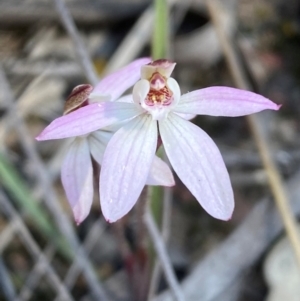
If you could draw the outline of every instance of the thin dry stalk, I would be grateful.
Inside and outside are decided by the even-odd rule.
[[[73,19],[63,0],[53,0],[55,4],[56,9],[67,32],[72,39],[77,56],[77,59],[81,66],[81,67],[90,83],[95,86],[99,80],[93,66],[92,62],[86,49],[80,37],[77,29]]]
[[[25,283],[21,289],[19,295],[19,299],[23,301],[27,301],[31,298],[33,294],[35,289],[40,282],[40,280],[45,273],[46,275],[46,271],[44,263],[44,258],[40,257],[29,274],[26,278],[26,282]],[[53,245],[49,244],[45,249],[43,252],[44,256],[50,264],[50,263],[55,252],[55,249]]]
[[[14,236],[17,229],[17,224],[11,221],[10,222],[7,226],[6,226],[4,230],[1,231],[0,236],[0,255],[9,243],[10,243]]]
[[[122,42],[111,58],[106,68],[105,73],[108,73],[121,67],[125,65],[129,62],[133,60],[149,42],[151,39],[153,27],[154,17],[154,10],[151,4],[144,12],[137,21]],[[168,4],[171,9],[176,1],[174,0],[168,0]]]
[[[89,232],[83,244],[82,248],[89,254],[89,253],[93,248],[97,240],[101,239],[101,234],[105,231],[106,225],[103,224],[103,220],[99,218],[92,226],[89,230]],[[65,286],[71,289],[74,287],[76,280],[79,276],[81,271],[80,262],[79,264],[78,259],[76,259],[72,264],[67,273],[65,277],[64,282]]]
[[[151,213],[149,206],[146,206],[146,211],[144,217],[145,224],[148,230],[154,246],[154,248],[160,260],[167,281],[173,294],[175,300],[180,301],[184,301],[185,299],[179,283],[176,277],[172,266],[163,240],[160,234],[156,224]]]
[[[151,4],[144,12],[129,32],[111,58],[106,68],[105,73],[108,73],[119,68],[123,66],[134,59],[151,39],[152,27],[153,22],[154,18],[154,10]]]
[[[281,176],[275,163],[272,156],[272,152],[269,146],[268,141],[263,128],[261,119],[259,115],[253,115],[246,118],[248,122],[253,136],[257,145],[264,167],[268,177],[269,183],[271,189],[277,206],[283,221],[285,229],[293,247],[299,266],[300,268],[300,241],[297,226],[296,219],[290,207],[289,202],[282,180]],[[217,33],[233,78],[237,87],[243,89],[250,90],[250,85],[246,78],[245,74],[239,62],[233,45],[224,31],[221,18],[224,12],[216,0],[207,0],[206,3],[213,23]]]

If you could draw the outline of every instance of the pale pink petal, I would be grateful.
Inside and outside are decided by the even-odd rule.
[[[101,130],[94,132],[88,136],[88,139],[90,151],[93,157],[97,162],[100,166],[102,164],[103,156],[107,145],[114,133],[112,132],[105,131]]]
[[[233,193],[228,173],[220,153],[217,147],[210,137],[202,130],[198,127],[190,122],[185,120],[171,112],[168,119],[159,122],[159,128],[164,147],[171,164],[173,168],[181,180],[187,187],[206,211],[214,217],[219,219],[226,220],[230,219],[234,208],[234,202]]]
[[[155,156],[151,166],[150,172],[147,179],[146,183],[147,185],[160,186],[166,186],[170,187],[175,185],[175,181],[171,170],[167,164],[161,159],[159,157]]]
[[[76,138],[70,147],[62,164],[61,175],[62,183],[66,193],[68,200],[73,211],[74,217],[77,224],[81,223],[86,218],[90,211],[93,199],[93,171],[87,139]]]
[[[258,112],[266,109],[277,110],[281,107],[270,100],[258,94],[248,91],[227,87],[209,87],[188,93],[181,96],[181,99],[174,111],[181,113],[186,113],[202,115],[223,116],[233,117],[246,115]]]
[[[157,144],[157,123],[152,120],[151,116],[147,115],[142,115],[128,122],[124,127],[117,131],[108,144],[104,156],[101,169],[100,180],[100,197],[102,213],[108,222],[114,222],[122,217],[129,212],[136,202],[144,186],[152,164]]]
[[[140,115],[143,111],[134,104],[113,102],[105,102],[101,103],[97,103],[86,106],[56,119],[46,127],[40,135],[35,138],[39,141],[44,140],[58,139],[83,135],[84,135],[115,123],[130,119]]]
[[[94,95],[109,95],[111,96],[110,100],[113,101],[122,95],[125,91],[131,87],[140,79],[141,75],[141,67],[146,64],[147,64],[151,61],[150,58],[142,58],[134,61],[125,67],[103,78],[100,82],[94,89],[90,96],[92,98],[94,98]]]

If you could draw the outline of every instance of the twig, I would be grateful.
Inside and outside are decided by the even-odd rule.
[[[83,244],[83,245],[82,249],[86,251],[85,252],[89,253],[93,248],[97,240],[101,239],[101,236],[105,229],[106,225],[103,224],[103,220],[99,218],[92,226],[89,230],[89,232]],[[72,264],[67,273],[65,277],[64,282],[65,286],[71,289],[73,288],[74,284],[80,273],[80,264],[77,258]]]
[[[154,11],[152,5],[147,8],[134,25],[127,35],[123,40],[121,44],[112,56],[105,70],[105,73],[108,73],[124,65],[135,58],[143,48],[149,41],[151,37],[152,25],[154,18]]]
[[[9,301],[18,301],[20,300],[16,298],[16,294],[8,272],[4,264],[1,255],[0,258],[0,284],[4,297]]]
[[[73,19],[63,0],[53,0],[58,13],[65,28],[71,38],[72,39],[77,56],[77,58],[84,72],[86,77],[91,84],[95,86],[99,80],[89,57],[89,55],[80,37]]]
[[[21,94],[16,102],[15,107],[22,116],[24,118],[25,118],[30,114],[31,114],[33,109],[36,104],[37,103],[34,103],[28,106],[24,106],[24,100],[22,104],[22,100],[32,91],[38,88],[38,87],[46,77],[46,73],[45,72],[41,73],[40,73],[38,77],[34,78],[22,92]],[[8,112],[5,113],[1,116],[0,127],[0,142],[1,148],[5,148],[5,142],[6,136],[10,133],[10,129],[14,127],[14,118],[12,118]],[[6,96],[10,98],[10,95]],[[4,106],[5,108],[5,103]]]
[[[4,230],[1,231],[0,236],[0,252],[1,254],[6,247],[11,241],[12,240],[14,235],[17,228],[17,224],[11,221],[8,226],[6,226]]]
[[[20,142],[30,160],[32,161],[36,171],[36,178],[38,182],[43,189],[45,198],[47,200],[46,204],[53,215],[61,231],[65,235],[73,249],[76,250],[78,259],[83,272],[97,300],[107,300],[106,294],[100,284],[85,253],[79,248],[80,244],[71,224],[69,219],[62,209],[59,203],[55,192],[51,184],[51,180],[44,165],[43,164],[28,132],[27,127],[21,115],[17,112],[11,89],[3,71],[0,65],[0,84],[2,84],[1,88],[6,92],[7,98],[5,99],[8,111],[15,120],[15,126],[20,139]]]
[[[22,76],[27,76],[25,77],[34,76],[38,76],[42,74],[49,76],[58,77],[62,77],[67,79],[82,78],[82,71],[80,67],[76,62],[70,61],[58,62],[53,60],[49,60],[31,61],[24,59],[19,59],[17,60],[11,59],[6,62],[2,62],[9,75]]]
[[[46,272],[44,261],[45,257],[47,259],[49,263],[51,262],[53,255],[54,257],[55,250],[54,246],[50,243],[45,249],[43,252],[44,256],[39,258],[28,276],[26,277],[26,281],[21,290],[20,289],[19,298],[20,300],[25,301],[29,300],[32,296],[34,290],[39,283],[41,278]]]
[[[264,130],[262,126],[262,121],[259,115],[253,115],[247,117],[248,122],[253,136],[257,145],[263,164],[267,174],[271,190],[274,196],[274,199],[281,215],[286,231],[294,250],[299,266],[300,268],[300,239],[297,231],[296,220],[291,210],[281,177],[276,165],[272,157],[272,152],[267,142],[267,138],[264,133]],[[206,3],[224,52],[225,57],[230,68],[231,73],[237,87],[250,90],[250,86],[243,71],[231,42],[223,29],[222,22],[219,16],[223,13],[219,3],[215,0],[207,0]]]
[[[159,258],[163,269],[165,274],[166,279],[174,296],[177,301],[183,301],[185,300],[184,296],[174,272],[164,243],[156,224],[150,211],[149,205],[147,206],[144,218],[145,223],[148,230],[153,243],[154,247]]]
[[[55,272],[43,254],[38,246],[20,217],[2,191],[0,191],[0,203],[2,208],[6,214],[17,224],[18,231],[21,235],[20,237],[34,258],[40,258],[47,271],[50,280],[55,290],[66,300],[73,301],[72,297],[63,285],[62,285],[60,280]]]

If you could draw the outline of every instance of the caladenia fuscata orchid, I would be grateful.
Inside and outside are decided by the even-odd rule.
[[[176,64],[168,60],[158,60],[141,66],[141,78],[134,86],[131,100],[127,98],[126,102],[103,102],[99,104],[92,104],[82,108],[51,123],[40,136],[43,140],[83,135],[108,126],[122,122],[122,126],[116,132],[109,141],[105,150],[101,165],[100,182],[100,199],[102,212],[107,221],[113,222],[119,219],[129,212],[136,202],[147,180],[155,155],[159,140],[161,140],[171,164],[178,176],[207,212],[217,219],[230,220],[234,207],[233,193],[228,173],[218,148],[209,136],[201,129],[187,120],[192,116],[198,115],[227,116],[231,117],[242,116],[258,112],[267,109],[278,110],[279,106],[262,96],[251,92],[228,87],[211,87],[198,90],[182,95],[178,83],[170,76]]]
[[[90,132],[85,132],[86,123],[91,121],[80,117],[81,110],[89,106],[100,108],[102,102],[111,102],[115,101],[124,102],[128,101],[129,96],[119,98],[123,92],[134,85],[139,78],[140,70],[141,66],[151,61],[147,58],[137,60],[117,72],[105,77],[94,89],[91,85],[85,84],[75,87],[66,101],[64,109],[64,116],[57,119],[49,126],[56,126],[56,135],[47,136],[47,128],[35,139],[39,140],[58,139],[62,138],[73,137],[62,165],[61,174],[62,183],[73,212],[76,223],[79,224],[86,218],[90,211],[94,194],[92,157],[99,165],[101,165],[105,149],[108,142],[114,133],[113,129],[105,128],[102,122],[99,127],[95,126],[94,130]],[[147,185],[156,185],[173,186],[175,183],[172,173],[168,165],[159,158],[155,156],[153,161],[146,181]],[[68,126],[70,117],[72,120],[73,131]],[[116,123],[114,128],[119,127]],[[112,124],[109,121],[107,125]]]

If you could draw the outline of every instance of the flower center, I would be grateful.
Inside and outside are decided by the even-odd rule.
[[[152,76],[149,81],[150,85],[150,89],[147,95],[145,100],[145,104],[149,106],[160,105],[167,106],[165,105],[170,105],[173,99],[173,94],[171,90],[168,87],[166,83],[166,78],[156,71]]]

